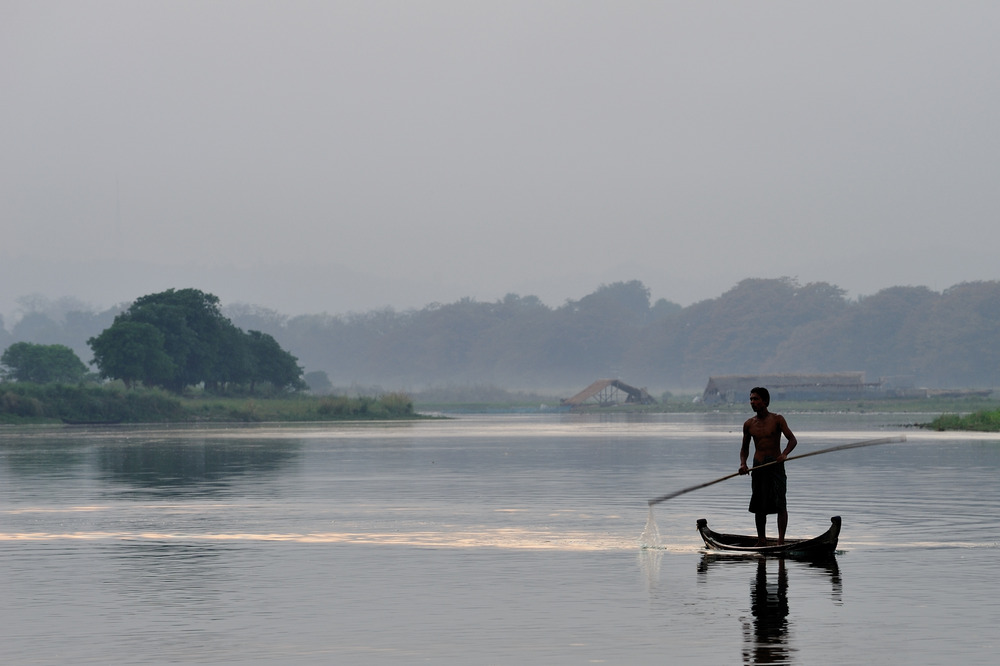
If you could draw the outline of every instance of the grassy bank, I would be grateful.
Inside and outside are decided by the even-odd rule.
[[[418,418],[410,398],[404,393],[389,393],[378,397],[314,396],[306,395],[281,398],[221,398],[205,396],[181,400],[188,420],[193,421],[286,422],[302,422],[344,420],[382,420]]]
[[[118,386],[0,383],[0,423],[19,424],[64,422],[69,423],[152,423],[175,422],[258,422],[273,421],[298,422],[340,420],[364,420],[417,418],[412,402],[406,394],[390,393],[377,397],[360,397],[295,395],[277,398],[219,397],[201,393],[179,396],[158,390],[137,389],[131,390]]]
[[[976,411],[970,414],[963,415],[952,413],[943,414],[926,425],[927,428],[940,431],[949,430],[958,430],[988,432],[1000,432],[1000,409]]]
[[[222,397],[200,392],[192,392],[182,396],[155,389],[126,389],[120,385],[36,385],[24,383],[0,383],[0,423],[15,424],[43,423],[306,422],[340,420],[380,420],[421,418],[418,412],[470,413],[521,413],[562,411],[559,398],[532,394],[479,395],[469,392],[456,401],[456,396],[423,395],[414,400],[404,393],[388,393],[375,397],[288,395],[280,397]],[[921,426],[937,430],[1000,431],[1000,401],[986,398],[933,398],[929,399],[892,399],[857,401],[784,401],[774,403],[773,409],[781,413],[909,413],[939,416]],[[694,401],[692,395],[668,395],[656,405],[585,406],[571,411],[593,413],[749,413],[749,406],[743,403],[710,405]]]

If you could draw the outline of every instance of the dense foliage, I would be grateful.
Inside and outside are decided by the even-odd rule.
[[[217,391],[233,386],[248,386],[251,392],[261,383],[267,383],[278,390],[302,388],[301,370],[295,357],[281,348],[272,336],[258,331],[243,332],[220,312],[218,297],[194,289],[171,290],[138,298],[125,312],[116,316],[111,326],[87,341],[94,353],[94,361],[102,377],[120,380],[130,387],[140,383],[146,386],[157,386],[179,393],[186,387],[202,384],[209,390]]]
[[[151,422],[181,420],[183,415],[180,401],[175,397],[160,391],[128,391],[115,386],[107,387],[91,385],[38,384],[20,382],[0,385],[0,422],[18,421],[61,420],[72,422]]]
[[[413,402],[405,393],[391,393],[375,397],[352,398],[344,396],[315,397],[296,394],[276,399],[232,398],[196,393],[182,397],[159,389],[126,389],[118,382],[100,386],[92,384],[70,385],[53,383],[39,384],[18,382],[0,384],[0,423],[66,422],[73,424],[177,422],[211,422],[308,421],[415,418]]]
[[[24,342],[18,342],[9,346],[0,357],[0,375],[3,379],[24,382],[35,382],[39,383],[56,382],[72,383],[82,381],[88,369],[73,350],[66,346],[57,344],[47,345]]]
[[[954,413],[946,413],[936,418],[926,426],[930,429],[941,431],[948,430],[957,430],[991,432],[1000,432],[1000,410],[980,410],[964,416]]]
[[[247,305],[233,305],[224,310],[233,326],[268,334],[311,372],[325,372],[335,386],[383,386],[408,390],[447,385],[500,386],[516,389],[577,390],[599,378],[613,376],[652,390],[702,388],[711,374],[864,371],[871,382],[881,378],[928,387],[993,387],[1000,383],[1000,282],[962,283],[940,292],[917,286],[892,287],[858,299],[847,299],[842,289],[826,283],[799,284],[793,279],[746,279],[718,297],[684,307],[662,300],[651,304],[649,290],[638,280],[604,285],[585,297],[551,308],[533,296],[509,295],[492,303],[468,299],[406,311],[383,309],[342,315],[314,314],[291,316]],[[60,304],[39,304],[10,330],[10,340],[65,344],[77,350],[84,340],[106,328],[119,312],[89,313]],[[227,353],[229,377],[246,377],[245,356]],[[153,334],[127,330],[126,340]],[[145,366],[161,372],[155,357]],[[150,319],[125,318],[138,323],[155,323]],[[134,382],[146,380],[130,371]]]

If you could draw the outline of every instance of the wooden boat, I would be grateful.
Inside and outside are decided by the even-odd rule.
[[[784,543],[779,545],[776,538],[767,538],[767,545],[757,546],[757,536],[725,534],[715,532],[708,527],[706,519],[699,519],[696,525],[708,549],[736,553],[745,553],[775,556],[817,557],[830,555],[836,551],[841,527],[841,516],[833,516],[831,520],[831,527],[824,533],[811,539],[785,539]]]

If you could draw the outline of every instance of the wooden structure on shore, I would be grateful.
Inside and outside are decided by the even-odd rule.
[[[747,400],[751,389],[757,386],[767,388],[773,400],[827,400],[856,399],[878,392],[881,387],[881,382],[869,383],[865,381],[864,372],[848,372],[817,374],[727,375],[710,377],[702,397],[703,401],[710,404],[723,402],[732,403]]]
[[[616,379],[602,379],[595,382],[579,393],[570,398],[561,400],[563,405],[572,407],[593,404],[600,406],[610,406],[622,404],[639,404],[643,405],[656,404],[656,400],[650,395],[645,388],[636,388],[628,385]]]

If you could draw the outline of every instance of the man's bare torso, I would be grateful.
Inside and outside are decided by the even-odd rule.
[[[761,464],[765,458],[776,459],[781,453],[781,437],[787,426],[784,417],[778,414],[768,413],[762,418],[755,416],[747,420],[744,424],[744,434],[751,437],[755,446],[753,458],[755,464]]]

